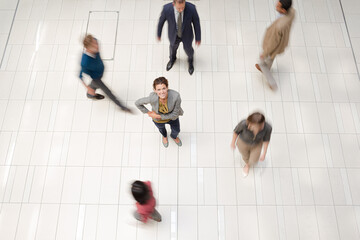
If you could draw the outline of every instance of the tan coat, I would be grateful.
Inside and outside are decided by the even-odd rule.
[[[263,56],[265,57],[270,56],[271,60],[275,58],[277,54],[283,53],[285,49],[288,45],[290,33],[291,26],[295,16],[295,10],[291,7],[286,15],[280,17],[276,20],[268,27],[264,37],[263,46]]]

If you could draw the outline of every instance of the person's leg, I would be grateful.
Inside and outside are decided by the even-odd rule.
[[[151,216],[149,217],[155,221],[160,222],[162,221],[162,218],[159,212],[154,208],[154,210],[151,215]]]
[[[271,66],[273,61],[271,60],[267,60],[268,62],[267,64],[265,60],[266,59],[270,57],[266,57],[265,59],[261,59],[259,65],[260,68],[270,86],[273,90],[275,90],[277,89],[277,85],[275,80],[272,75],[270,71],[269,65]]]
[[[164,147],[167,148],[168,146],[167,132],[166,130],[165,123],[158,123],[154,121],[153,121],[156,126],[159,130],[160,134],[161,132],[162,138],[162,142]]]
[[[180,125],[179,118],[175,119],[177,120],[172,120],[169,122],[168,123],[170,124],[171,130],[171,138],[176,139],[180,131]]]
[[[164,138],[167,138],[167,132],[165,127],[165,123],[158,123],[154,121],[153,121],[156,126],[159,130],[159,131]]]
[[[108,87],[103,83],[101,79],[97,79],[99,80],[95,80],[95,84],[108,96],[111,100],[123,110],[129,110],[126,106],[121,103],[115,95],[114,97],[114,95]]]
[[[188,61],[189,65],[191,64],[192,66],[193,62],[194,50],[191,43],[189,44],[184,44],[184,43],[183,41],[183,46],[184,50],[188,57]]]
[[[181,38],[176,37],[175,43],[174,44],[170,44],[170,55],[169,57],[171,62],[175,62],[176,58],[177,50],[181,41]]]
[[[261,153],[263,143],[261,141],[260,143],[256,145],[251,147],[250,151],[250,155],[249,160],[250,165],[252,165],[256,164],[259,160]]]
[[[189,63],[188,70],[189,74],[192,75],[194,71],[193,61],[194,51],[193,47],[192,47],[191,43],[189,44],[184,44],[184,49],[188,57],[188,65]]]
[[[133,215],[135,218],[136,219],[139,221],[142,221],[143,223],[143,219],[141,215],[142,214],[140,214],[136,211],[134,211]]]
[[[96,94],[95,92],[98,87],[94,81],[92,80],[90,84],[88,85],[87,92],[87,97],[91,99],[102,99],[105,97],[99,94]]]
[[[182,143],[179,137],[178,136],[178,135],[180,131],[180,125],[179,118],[175,119],[177,120],[171,120],[171,121],[167,123],[170,124],[171,130],[171,135],[170,135],[171,137],[180,148],[182,145]]]
[[[264,63],[265,62],[269,69],[270,70],[273,64],[274,59],[272,59],[269,55],[266,59],[265,57]]]
[[[236,145],[237,144],[238,149],[242,156],[242,158],[245,163],[244,170],[243,168],[244,174],[244,176],[246,176],[248,175],[250,164],[249,166],[250,150],[250,146],[242,140],[240,139],[242,138],[238,137],[237,141]]]
[[[94,95],[95,95],[95,93],[96,90],[98,87],[94,81],[93,79],[88,86],[95,92],[89,92],[87,93]]]

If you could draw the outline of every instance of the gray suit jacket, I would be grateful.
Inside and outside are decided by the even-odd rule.
[[[140,111],[144,113],[146,113],[150,111],[143,105],[147,104],[150,104],[152,108],[152,112],[153,111],[160,115],[162,120],[176,120],[179,116],[183,115],[183,111],[181,107],[181,100],[180,95],[177,91],[169,89],[168,92],[168,99],[167,104],[169,112],[170,113],[164,114],[162,114],[158,112],[159,106],[159,99],[158,95],[154,92],[150,93],[151,94],[147,97],[141,98],[136,101],[135,104]]]

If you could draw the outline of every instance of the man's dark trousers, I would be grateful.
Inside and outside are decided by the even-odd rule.
[[[170,44],[170,60],[174,62],[176,60],[176,56],[177,50],[179,46],[180,42],[183,42],[183,43],[184,48],[186,55],[187,53],[188,58],[188,62],[191,64],[193,64],[194,49],[193,48],[191,44],[189,45],[185,43],[182,41],[182,39],[177,36],[176,35],[176,39],[174,44]]]

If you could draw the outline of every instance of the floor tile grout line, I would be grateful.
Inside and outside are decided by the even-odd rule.
[[[81,208],[81,198],[83,187],[83,183],[85,172],[85,167],[83,166],[79,166],[82,167],[81,185],[79,198],[79,202],[78,204],[79,208],[77,218],[78,216],[78,220],[76,223],[76,238],[78,233],[77,231],[79,220]],[[68,167],[67,163],[69,154],[69,144],[68,146],[64,146],[68,148],[66,151],[66,161],[64,167],[65,167],[64,172],[62,186],[62,192],[60,198],[60,202],[62,202],[62,195],[63,193],[66,174]],[[74,123],[76,106],[79,101],[78,99],[75,99],[75,103],[74,105],[72,121],[71,126],[71,130],[72,128]],[[56,235],[54,236],[57,236],[57,231],[59,223],[60,214],[61,208],[61,204],[59,210],[58,220],[56,228]],[[66,56],[66,60],[68,58],[69,54],[70,43],[68,45]],[[69,138],[69,143],[70,145],[71,138],[73,131],[69,130],[70,133]],[[90,113],[90,117],[93,109],[93,104],[91,101]],[[89,120],[89,124],[87,136],[89,136],[90,125],[90,121]],[[86,215],[87,210],[85,206],[84,213],[84,217],[85,219]],[[86,143],[86,147],[87,149],[88,141],[88,137]],[[65,63],[63,71],[64,70],[66,69],[66,63]],[[61,89],[60,87],[59,98],[61,95]],[[73,19],[72,24],[73,27],[75,19]],[[65,141],[66,136],[64,134],[64,143]],[[85,157],[84,161],[86,161],[86,154],[85,152]],[[53,128],[53,134],[56,132]],[[63,151],[64,145],[63,143],[62,151]],[[79,85],[77,85],[77,90],[79,87]],[[83,235],[83,231],[81,235],[82,237]],[[61,87],[63,83],[63,79],[62,82]],[[75,7],[78,8],[78,5]],[[84,231],[84,227],[82,230]],[[59,100],[58,103],[60,102]]]
[[[159,168],[164,169],[168,168],[169,169],[173,169],[177,168],[176,166],[168,167],[146,166],[113,166],[109,165],[105,166],[101,166],[97,165],[98,166],[91,165],[87,166],[81,165],[30,165],[30,167],[54,167],[64,168],[62,167],[71,168],[117,168],[134,169],[138,168],[149,169]],[[302,166],[298,167],[282,166],[272,167],[254,166],[255,169],[261,169],[259,168],[270,169],[360,169],[360,166],[352,166],[348,167],[344,166],[332,167],[322,166],[324,167],[318,166]],[[234,169],[232,168],[239,169],[243,167],[239,166],[216,166],[218,167],[210,166],[198,166],[194,167],[178,167],[181,169],[198,169],[196,168],[211,169],[217,168],[226,169]],[[12,167],[10,166],[19,167],[25,167],[29,165],[0,165],[0,167]]]
[[[29,193],[29,199],[30,197],[31,191],[33,184],[34,177],[35,171],[35,167],[34,167],[30,164],[31,162],[32,156],[34,152],[35,140],[36,137],[38,132],[36,130],[34,133],[34,141],[32,142],[32,146],[31,153],[28,165],[26,165],[23,167],[27,166],[27,171],[25,179],[26,179],[25,185],[24,188],[24,192],[22,197],[22,201],[24,201],[25,189],[27,181],[29,181],[28,176],[29,178],[29,169],[32,167],[34,170],[33,174],[29,188],[30,188]],[[22,211],[22,205],[20,206],[19,217],[15,233],[15,238],[17,235],[18,231],[18,227],[20,220],[20,215]],[[39,117],[36,122],[36,126],[38,125],[39,119]],[[40,217],[40,212],[41,206],[39,209],[39,215]],[[28,88],[27,94],[29,93],[29,89]],[[42,102],[41,102],[40,107],[41,109],[42,103]],[[20,124],[21,126],[21,122],[20,120]],[[26,98],[27,100],[27,95]],[[25,103],[24,106],[25,108]],[[23,112],[22,115],[23,117]],[[33,72],[32,70],[31,72]],[[13,166],[12,164],[11,166]],[[21,118],[22,120],[22,117]],[[20,129],[20,126],[19,127]],[[52,135],[53,137],[53,134]],[[50,155],[50,152],[49,153]]]
[[[358,79],[360,82],[360,74],[358,64],[355,53],[354,48],[352,43],[352,39],[350,35],[350,33],[347,22],[345,15],[344,9],[342,4],[342,0],[338,0],[339,2],[345,26],[349,40],[350,46],[352,52],[353,58],[357,72]]]
[[[291,163],[291,160],[289,159],[289,166],[290,164],[289,170],[291,173],[292,192],[295,202],[295,190],[293,178]],[[284,226],[285,224],[285,216],[284,209],[282,206],[282,217],[276,209],[277,215],[277,220],[279,221],[279,218],[282,218],[284,222]],[[281,227],[279,222],[278,223],[279,237],[280,239],[282,235],[280,227]],[[284,109],[283,102],[281,102],[282,112],[285,118],[285,111]],[[286,237],[287,233],[285,225],[284,228],[284,233],[286,239]],[[276,181],[275,180],[274,171],[272,171],[273,173],[274,185]],[[290,155],[289,148],[287,148],[288,155],[290,159]],[[286,135],[286,142],[288,145],[288,135]],[[282,193],[281,185],[279,186],[280,190],[280,194]],[[298,219],[298,216],[296,210],[296,219]],[[285,129],[287,132],[287,127],[285,123]],[[271,154],[271,160],[273,160],[273,156]],[[279,177],[280,179],[280,171],[278,171]],[[282,198],[281,194],[278,198]],[[275,203],[276,201],[276,195],[275,197]],[[270,146],[270,150],[271,152],[271,148]],[[298,237],[300,237],[299,235],[298,233]],[[276,187],[277,186],[273,187],[276,188]],[[280,87],[281,89],[281,84]],[[285,122],[285,119],[284,120]]]
[[[117,36],[119,25],[120,20],[119,20],[121,8],[122,0],[119,0],[119,8],[117,12],[117,23],[115,39],[115,43],[113,56],[114,60],[115,60],[117,41]],[[122,173],[123,168],[121,167],[120,166],[119,187],[117,197],[117,201],[120,202],[120,198],[121,190],[120,192],[122,181],[122,177],[123,171]],[[115,239],[119,238],[118,237],[118,233],[119,215],[120,209],[119,205],[117,205],[116,224]],[[119,159],[122,164],[123,161],[123,155],[125,143],[124,139],[122,142],[122,151],[121,156]],[[113,123],[112,130],[113,128],[115,123],[114,118],[115,120],[115,113],[113,113]],[[128,84],[127,84],[129,87],[130,70],[129,68],[128,80]],[[128,95],[128,90],[127,88],[126,95],[127,93],[125,104],[127,103]],[[113,85],[114,78],[114,74],[112,74],[112,82],[111,82]],[[124,117],[124,121],[126,124],[126,113]],[[106,133],[105,145],[107,139],[108,133]],[[125,134],[124,132],[123,137],[125,138]],[[115,131],[111,131],[112,134]],[[114,109],[116,112],[116,107]],[[104,150],[104,154],[105,156],[105,152]],[[115,65],[114,62],[113,65]],[[102,160],[105,161],[105,160],[106,159]],[[125,128],[125,123],[124,126]]]
[[[341,238],[339,228],[338,220],[336,212],[336,210],[334,202],[333,188],[331,184],[331,180],[329,172],[329,169],[333,169],[328,166],[328,162],[326,159],[326,168],[324,168],[327,174],[330,187],[331,196],[332,198],[332,202],[334,205],[333,210],[334,208],[334,212],[336,219],[337,232],[338,234],[340,240]],[[327,158],[325,151],[325,146],[324,137],[325,135],[327,139],[329,135],[328,133],[323,133],[323,131],[321,127],[320,114],[318,106],[318,104],[316,104],[316,111],[318,116],[320,128],[321,136],[321,141],[324,147],[324,152],[322,153],[326,156],[324,157]],[[315,206],[315,212],[317,221],[318,235],[320,239],[321,237],[319,226],[319,222],[318,215],[316,210],[317,206]],[[315,202],[315,198],[312,179],[311,176],[311,172],[310,170],[314,168],[309,168],[310,176],[310,180],[312,184],[312,188],[314,200],[314,204]],[[333,103],[329,103],[334,107],[333,94],[330,90],[330,94],[332,102]],[[339,132],[339,128],[338,123],[336,124],[337,132]],[[316,24],[316,28],[319,33],[319,31],[318,24]],[[313,89],[315,89],[314,82],[315,81],[312,81],[313,87]],[[308,161],[309,159],[309,152],[307,151]],[[311,74],[311,79],[313,80],[313,74]],[[354,58],[355,62],[356,67],[357,66],[356,61]],[[329,8],[329,4],[327,0],[327,4]],[[328,76],[327,70],[326,72],[326,76]],[[323,56],[324,55],[323,51],[321,51]],[[344,70],[342,67],[342,72],[344,72]],[[326,63],[325,65],[325,70],[326,68]],[[349,40],[350,42],[350,38],[349,36]],[[359,73],[358,68],[357,71]],[[316,84],[318,84],[317,82],[316,80]],[[350,98],[348,98],[349,100],[350,102]],[[306,142],[306,137],[305,140]]]
[[[67,164],[69,152],[69,145],[64,144],[66,141],[67,136],[65,133],[64,136],[61,155],[66,154],[65,159],[64,171],[62,175],[62,180],[61,189],[60,200],[59,198],[60,204],[58,210],[58,214],[56,222],[55,234],[56,238],[57,236],[59,225],[60,216],[62,208],[62,204],[61,203],[64,190],[64,186],[67,169]],[[75,116],[74,111],[75,113],[76,99],[75,101],[74,108],[72,114],[73,116],[71,122],[71,126],[73,125]],[[61,88],[64,82],[64,74],[62,74],[62,77]],[[67,147],[66,152],[67,153],[63,153],[63,151],[64,146]],[[46,174],[44,185],[44,190],[45,188],[45,183],[47,178],[47,174],[48,172]],[[71,131],[69,134],[69,141],[70,143],[71,135]],[[74,25],[74,20],[75,22],[74,18],[72,22],[72,28]],[[54,134],[54,129],[52,129],[52,137]],[[61,89],[60,87],[59,96],[61,96]],[[67,57],[69,54],[69,50],[68,52],[67,50]],[[70,49],[69,48],[70,44],[68,44],[68,50]],[[56,122],[56,117],[55,115],[55,120],[54,125]],[[66,68],[66,64],[65,63],[64,68]],[[56,112],[56,116],[57,114],[59,112]],[[39,212],[39,217],[40,215],[40,210]],[[59,104],[59,101],[56,103]],[[78,86],[77,84],[77,88],[78,90]],[[58,107],[56,110],[58,111]],[[61,162],[61,157],[60,160]],[[79,210],[80,212],[80,207]]]
[[[315,197],[313,183],[311,171],[310,167],[308,168],[310,180],[312,193],[312,197],[315,205]],[[320,234],[319,226],[318,217],[316,206],[314,206],[315,215],[317,227],[317,234],[319,238],[321,237]],[[305,149],[306,153],[308,167],[309,165],[309,152],[307,148],[305,135],[303,135],[303,137],[305,145]],[[320,116],[319,111],[317,105],[316,106],[316,110],[319,126],[320,124]],[[310,76],[312,81],[311,82],[312,88],[314,91],[314,82],[312,78],[312,76]],[[309,58],[308,53],[307,51],[306,54],[307,62],[309,62]],[[300,109],[301,116],[303,116],[303,114],[301,112],[301,106]],[[303,37],[304,36],[304,32],[302,28]],[[306,41],[305,43],[305,47],[307,47]],[[321,125],[320,127],[320,133],[321,131]],[[317,28],[318,30],[318,26],[316,23]],[[296,79],[296,74],[295,77]],[[325,66],[326,68],[326,65]],[[310,69],[310,66],[309,67]],[[298,94],[299,96],[299,93]]]
[[[8,44],[8,43],[12,29],[14,23],[18,8],[20,0],[18,0],[11,25],[6,43],[2,57],[0,65],[1,69],[4,57]],[[16,134],[16,138],[14,144],[14,149],[11,151],[14,151],[12,154],[10,163],[12,163],[13,158],[14,156],[13,154],[15,151],[16,147],[19,133],[19,129],[21,125],[21,120],[23,116],[24,112],[26,97],[25,97],[23,109],[22,109],[19,123],[18,128],[16,131],[12,131],[12,138],[14,133]],[[13,189],[15,183],[16,173],[18,169],[18,166],[15,166],[14,180],[14,182],[12,183],[9,200],[11,199],[11,197]],[[22,202],[19,211],[19,215],[17,221],[15,233],[15,237],[17,234],[18,228],[22,206]],[[5,112],[5,114],[8,109],[10,100],[8,98]],[[27,169],[26,178],[27,179],[29,171],[30,165],[27,165]],[[10,165],[9,168],[9,174],[11,170],[14,166],[15,165]],[[5,192],[8,184],[8,179],[7,177],[5,187]],[[11,85],[11,92],[14,86],[14,80]],[[2,212],[3,203],[0,207],[0,212]],[[30,151],[33,151],[34,145],[34,141],[32,144],[32,150]],[[5,116],[4,119],[0,126],[2,126],[5,120]],[[18,65],[20,57],[17,60],[17,65]],[[3,202],[5,198],[5,193],[4,191]],[[23,200],[25,189],[23,193],[22,200]],[[16,74],[16,70],[14,76],[15,79]],[[23,46],[21,46],[22,50]],[[8,152],[7,155],[9,154]],[[9,175],[7,176],[10,177]]]
[[[225,240],[226,236],[226,207],[223,207],[224,211],[222,214],[223,214],[223,220],[219,214],[219,207],[217,207],[217,216],[218,224],[217,228],[218,232],[218,239],[221,240]],[[231,97],[231,73],[230,69],[231,69],[230,65],[229,56],[227,52],[228,65],[227,68],[227,76],[228,76],[226,80],[228,84],[229,87],[228,92],[230,99],[230,115],[231,123],[233,118],[232,114]],[[216,140],[214,136],[214,150],[215,156],[216,178],[216,182],[219,187],[218,182],[218,163],[216,159],[216,155],[217,151],[216,146]],[[238,203],[237,200],[236,174],[236,169],[234,168],[234,178],[235,184],[234,182],[235,192],[235,203]],[[214,120],[214,131],[216,127],[215,120],[216,120],[215,115],[216,117],[215,108],[215,101],[213,101],[213,108],[214,114],[213,112]],[[225,26],[225,42],[227,43],[228,41],[228,30]],[[217,203],[218,204],[219,203],[219,199],[218,198],[219,193],[218,186],[216,189]],[[223,11],[224,16],[226,16],[225,3],[224,1],[224,13]],[[238,207],[236,207],[237,212],[236,217],[237,221],[238,219]],[[235,159],[233,158],[234,167],[235,165]],[[210,9],[214,5],[208,4],[210,5]],[[217,53],[217,58],[219,58],[219,53]],[[228,50],[228,46],[227,44],[225,46]],[[217,59],[216,63],[218,64],[219,62]],[[222,226],[225,229],[221,229]],[[212,77],[213,83],[214,81]],[[220,221],[222,220],[223,222]],[[224,231],[223,233],[221,232]]]
[[[1,59],[0,66],[0,70],[2,67],[2,66],[4,58],[6,52],[10,37],[14,23],[16,16],[20,0],[18,0],[15,8],[15,11],[14,10],[14,9],[11,9],[14,13],[11,25],[9,30],[8,35],[3,52]]]
[[[331,204],[330,205],[318,204],[313,205],[309,204],[284,204],[280,205],[270,204],[262,204],[257,206],[275,207],[279,206],[282,207],[299,207],[303,206],[308,207],[333,207],[331,206],[340,207],[360,207],[360,205],[358,204],[354,204],[350,206],[348,205],[341,204],[337,205]],[[187,204],[180,205],[178,206],[191,207],[195,207],[199,206],[204,207],[234,207],[239,206],[244,207],[246,206],[255,207],[258,205],[254,204],[209,204],[205,205]],[[10,204],[15,205],[27,204],[30,205],[42,205],[40,204],[49,205],[76,205],[77,207],[78,203],[76,202],[71,203],[51,202],[42,202],[44,203],[36,202],[30,202],[26,203],[18,202],[0,202],[1,204],[10,205]],[[125,203],[105,203],[101,204],[95,203],[81,203],[81,205],[88,206],[133,206],[133,204]],[[172,207],[176,206],[176,204],[163,204],[160,206]]]
[[[65,164],[63,165],[64,171],[62,177],[61,192],[59,201],[60,203],[58,211],[57,221],[56,223],[55,236],[57,236],[57,233],[59,225],[59,221],[61,212],[62,204],[62,198],[64,190],[64,186],[67,170],[67,163],[69,151],[69,145],[65,144],[68,137],[69,143],[70,141],[72,132],[70,130],[68,135],[64,133],[64,136],[62,148],[60,160],[61,162],[63,154],[65,154]],[[74,119],[74,112],[76,108],[77,99],[75,99],[74,107],[73,112],[73,116],[71,122],[71,126],[73,125]],[[62,74],[62,79],[61,86],[63,85],[64,79],[64,74]],[[44,188],[46,183],[47,175],[47,170],[46,173],[44,183]],[[68,50],[70,46],[69,42],[68,43],[63,45],[67,46],[67,50]],[[75,19],[73,19],[72,22],[71,28],[73,28]],[[61,87],[60,86],[59,96],[60,98],[62,91]],[[53,128],[52,131],[52,136],[53,138],[55,132]],[[57,111],[55,114],[55,120],[54,124],[56,123],[56,119]],[[54,46],[58,46],[60,45],[58,44],[51,44]],[[66,152],[64,152],[64,147],[67,147]],[[69,51],[67,51],[66,56],[70,55],[69,54]],[[63,71],[64,69],[65,71],[66,65],[65,63]],[[58,99],[57,104],[60,102]],[[48,69],[47,73],[48,75],[49,71]],[[51,126],[48,126],[48,130],[49,128]],[[80,211],[80,207],[79,209],[78,213]],[[63,1],[60,3],[63,4]],[[69,39],[68,41],[70,41],[70,37]],[[77,84],[77,88],[78,90],[78,86]],[[44,97],[44,93],[43,91],[43,95]],[[47,165],[48,169],[49,165]],[[56,101],[55,99],[53,102]]]
[[[217,162],[215,158],[215,164],[214,169],[215,173],[216,191],[216,202],[218,205],[218,179]],[[219,236],[219,215],[218,206],[216,209],[216,219],[217,225],[216,230],[218,238]],[[212,101],[213,113],[214,120],[213,123],[213,128],[215,131],[216,126],[216,122],[215,111],[215,101]],[[214,72],[211,72],[211,76],[212,86],[214,86]],[[212,88],[213,96],[215,96],[214,87],[213,90]],[[216,147],[214,150],[215,155],[216,157]],[[206,196],[204,194],[204,201],[205,203],[205,198]],[[213,65],[213,61],[211,61],[211,65]],[[216,144],[214,138],[214,145]],[[210,4],[209,7],[210,8],[211,8]],[[211,67],[214,68],[214,66]],[[198,220],[199,222],[199,217]],[[199,229],[198,230],[199,232]]]
[[[141,162],[141,157],[142,141],[143,141],[141,137],[140,142],[140,147],[141,145],[140,152],[140,160],[138,170],[138,179],[140,179],[141,169],[142,169]],[[130,62],[128,70],[129,74],[128,75],[128,82],[127,86],[129,86],[131,76],[132,68],[132,62],[130,58]],[[133,48],[134,34],[132,34],[131,39],[130,56],[132,59],[133,52],[134,46]],[[135,233],[136,239],[138,238],[139,224],[140,223],[136,222],[136,226]],[[127,114],[125,114],[124,129],[128,120]],[[127,88],[127,91],[126,102],[128,102],[129,94],[129,88]],[[131,21],[132,27],[133,29],[134,27],[135,21]],[[122,178],[123,170],[123,168],[121,168],[121,174],[120,178]],[[136,2],[134,7],[133,14],[135,14]],[[121,0],[120,7],[120,11],[122,6],[123,1]],[[123,141],[124,146],[125,145],[125,141]],[[123,156],[121,157],[124,158],[124,154],[121,155]],[[143,128],[143,123],[141,127]],[[129,154],[127,154],[128,156],[126,157],[129,157]],[[129,148],[130,150],[130,146],[129,144]],[[120,198],[119,197],[119,200],[120,202]],[[123,161],[125,159],[123,159],[122,160]],[[130,135],[129,138],[131,137]],[[119,195],[120,196],[120,192]]]

